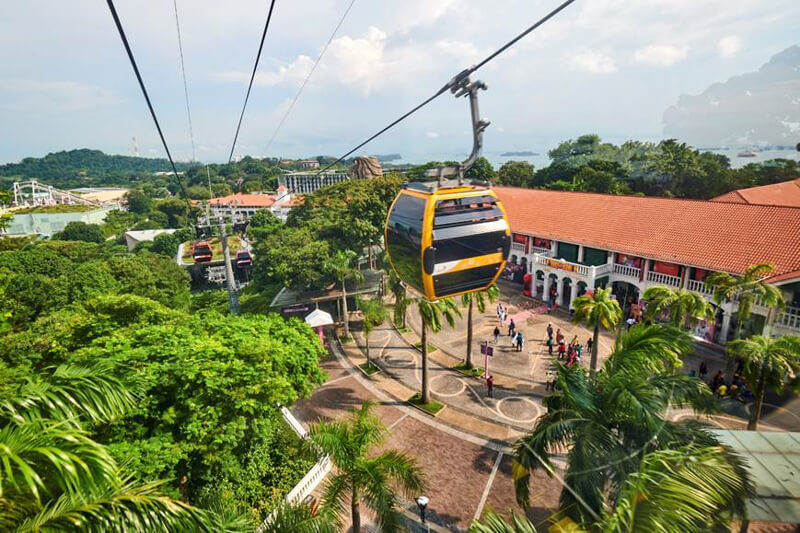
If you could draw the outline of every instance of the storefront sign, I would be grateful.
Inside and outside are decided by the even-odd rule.
[[[576,265],[551,259],[547,259],[546,262],[547,266],[551,266],[550,267],[568,271],[575,271]]]

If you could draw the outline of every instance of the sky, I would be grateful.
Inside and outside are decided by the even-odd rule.
[[[697,94],[713,83],[757,69],[773,55],[800,41],[800,3],[795,0],[579,0],[475,74],[489,86],[480,96],[481,114],[492,122],[485,134],[485,151],[545,150],[566,139],[593,132],[614,143],[630,139],[656,140],[662,137],[662,113],[683,94]],[[283,114],[351,0],[277,0],[235,154],[255,157],[340,155],[439,89],[452,75],[477,62],[559,4],[554,0],[357,0],[271,147],[266,147]],[[141,156],[162,157],[164,152],[105,2],[94,0],[12,0],[0,2],[0,163],[67,149],[90,148],[132,156],[134,136]],[[177,0],[197,159],[210,162],[227,160],[270,1],[266,0]],[[171,150],[177,160],[190,161],[192,155],[172,0],[119,0],[115,3]],[[468,103],[447,94],[360,151],[371,154],[402,153],[407,160],[423,161],[440,155],[465,156],[471,149]]]

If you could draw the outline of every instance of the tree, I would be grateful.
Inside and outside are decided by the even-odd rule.
[[[101,226],[96,224],[89,224],[79,221],[74,221],[68,223],[61,232],[54,234],[52,238],[57,240],[70,241],[79,241],[97,243],[102,243],[104,238]]]
[[[692,340],[687,332],[660,325],[636,325],[619,337],[601,372],[591,378],[582,367],[567,368],[557,361],[558,387],[544,401],[547,411],[537,422],[533,430],[515,445],[515,460],[512,470],[518,503],[528,505],[528,486],[531,471],[543,467],[551,476],[554,469],[549,456],[557,450],[567,449],[567,469],[564,479],[566,489],[562,491],[560,505],[562,512],[584,526],[589,523],[607,507],[620,500],[625,482],[638,468],[646,454],[659,450],[668,450],[694,443],[703,446],[718,446],[717,437],[698,422],[672,422],[667,419],[667,409],[673,406],[687,406],[705,414],[716,408],[713,394],[700,379],[673,371],[681,365],[681,358],[691,350]]]
[[[622,318],[623,313],[617,301],[610,298],[611,288],[603,289],[598,287],[591,296],[585,295],[575,298],[573,304],[575,310],[573,320],[577,323],[584,323],[589,327],[593,328],[593,340],[590,365],[590,370],[593,375],[597,367],[597,355],[599,339],[599,330],[601,325],[608,330],[614,329]]]
[[[352,266],[353,262],[356,257],[356,253],[350,250],[339,250],[327,263],[326,271],[339,282],[341,287],[341,302],[343,315],[344,331],[345,338],[350,336],[349,327],[349,318],[347,304],[346,281],[352,279],[359,281],[363,281],[363,275],[357,267]]]
[[[312,425],[308,433],[308,446],[321,454],[327,455],[335,467],[327,479],[323,493],[323,505],[341,518],[349,504],[354,533],[361,533],[360,505],[362,501],[376,517],[376,524],[381,531],[388,533],[399,531],[402,525],[402,516],[399,510],[398,494],[410,498],[420,493],[425,487],[423,472],[412,458],[396,450],[386,450],[376,454],[375,449],[385,440],[386,428],[371,412],[371,403],[365,402],[360,409],[354,409],[349,420],[322,421]]]
[[[757,298],[761,299],[764,305],[770,308],[785,308],[785,303],[781,290],[765,281],[773,273],[774,269],[770,263],[761,263],[748,266],[740,276],[736,276],[723,272],[714,272],[708,275],[705,281],[705,286],[713,290],[712,300],[719,306],[726,301],[734,299],[738,300],[737,315],[737,325],[734,339],[741,338],[743,323],[751,316],[753,306]]]
[[[657,286],[646,289],[641,296],[648,304],[645,315],[651,321],[663,313],[668,312],[670,324],[674,327],[680,327],[686,325],[690,325],[699,320],[711,320],[714,316],[714,309],[704,296],[698,292],[681,289],[674,289],[664,286]]]
[[[484,314],[486,307],[486,300],[493,302],[497,299],[499,292],[496,286],[492,285],[486,289],[476,292],[466,293],[462,295],[462,306],[468,307],[467,326],[467,341],[465,363],[465,368],[469,369],[473,368],[472,357],[473,321],[472,323],[473,309],[473,305],[477,306],[479,312]]]
[[[262,234],[254,244],[254,257],[253,278],[262,289],[276,285],[280,287],[311,288],[320,289],[328,282],[327,262],[332,253],[329,242],[317,238],[314,232],[309,227],[295,227],[283,226],[279,231]]]
[[[754,490],[745,474],[743,461],[723,447],[688,445],[674,450],[658,450],[644,456],[637,470],[628,476],[616,500],[584,528],[565,518],[558,522],[564,532],[571,524],[573,533],[588,531],[600,533],[649,533],[653,531],[678,531],[690,533],[704,533],[708,531],[729,530],[729,521],[732,514],[746,517],[746,499]],[[491,511],[484,519],[473,521],[469,533],[537,533],[529,519],[513,514],[510,521]]]
[[[131,190],[125,194],[125,199],[128,211],[136,214],[145,215],[149,214],[153,207],[153,199],[145,193],[139,190]]]
[[[140,484],[131,480],[113,458],[106,447],[91,438],[83,424],[103,424],[114,420],[134,408],[135,398],[117,379],[109,376],[109,366],[89,368],[61,365],[41,381],[27,387],[22,395],[3,403],[0,409],[0,463],[4,464],[3,475],[3,497],[0,503],[0,527],[7,531],[64,531],[68,532],[113,530],[124,531],[216,531],[217,525],[211,516],[184,503],[170,499],[160,492],[158,483]]]
[[[365,341],[365,347],[367,363],[368,368],[372,364],[370,360],[370,354],[369,337],[373,330],[385,322],[388,317],[388,311],[384,303],[380,298],[368,299],[357,298],[357,307],[361,310],[363,317],[362,328]]]
[[[788,383],[796,392],[800,391],[800,380],[796,377],[800,372],[800,337],[794,336],[785,336],[777,339],[756,335],[747,339],[735,340],[727,344],[727,352],[730,359],[742,359],[744,363],[743,375],[749,388],[753,391],[755,402],[751,410],[747,430],[757,430],[766,389],[770,389],[782,394],[785,387]]]
[[[465,175],[466,178],[472,180],[478,180],[492,182],[496,179],[496,174],[492,164],[484,157],[479,157]]]
[[[407,328],[406,317],[406,311],[412,300],[408,296],[407,289],[402,281],[398,276],[394,269],[388,266],[388,286],[394,297],[394,314],[393,319],[396,326],[403,328]]]
[[[326,508],[320,512],[316,512],[307,504],[303,502],[282,502],[262,524],[259,529],[260,533],[336,533],[336,517],[331,515]]]
[[[501,166],[497,173],[497,180],[500,185],[516,187],[524,187],[531,183],[534,177],[534,168],[528,161],[508,161]]]
[[[438,332],[443,328],[442,319],[444,319],[451,328],[455,326],[455,316],[461,317],[461,314],[456,303],[450,298],[441,299],[436,301],[429,301],[423,297],[418,297],[413,300],[417,306],[421,320],[421,344],[422,366],[421,403],[426,404],[430,403],[429,387],[428,354],[427,331]]]

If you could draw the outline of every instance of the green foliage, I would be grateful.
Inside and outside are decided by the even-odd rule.
[[[472,180],[479,180],[493,182],[496,177],[496,173],[491,163],[484,157],[479,157],[467,172],[465,178]]]
[[[642,295],[642,299],[648,302],[645,318],[652,321],[661,314],[668,313],[670,324],[675,327],[692,324],[700,320],[711,320],[714,316],[714,309],[701,293],[680,289],[674,289],[664,286],[656,286],[647,288]]]
[[[573,490],[561,492],[561,511],[583,525],[591,522],[609,506],[620,499],[627,480],[638,468],[643,455],[656,450],[666,450],[688,445],[719,446],[715,436],[696,422],[669,422],[666,410],[671,406],[688,406],[699,412],[708,412],[716,408],[712,392],[701,380],[674,372],[675,363],[688,353],[692,345],[689,335],[679,330],[656,325],[647,327],[638,325],[622,335],[601,371],[593,378],[580,366],[569,369],[557,362],[558,385],[553,393],[545,399],[546,414],[538,420],[532,432],[517,443],[512,473],[519,503],[527,503],[530,472],[541,467],[552,475],[551,453],[557,449],[567,449],[567,469],[563,482]],[[736,458],[725,456],[730,464],[738,470]]]
[[[166,217],[166,223],[164,227],[171,228],[180,228],[189,226],[196,218],[199,213],[199,208],[190,206],[186,200],[177,198],[168,198],[159,200],[154,203],[154,210],[163,213]]]
[[[362,503],[374,514],[376,524],[380,530],[389,533],[400,531],[403,523],[400,507],[399,496],[410,498],[418,495],[425,488],[423,471],[412,458],[401,452],[391,449],[377,453],[377,449],[385,439],[386,429],[377,417],[371,414],[371,405],[367,402],[359,409],[354,409],[350,420],[323,421],[313,425],[308,434],[308,445],[311,450],[329,456],[335,468],[327,477],[323,494],[323,507],[333,515],[342,518],[350,506],[354,532],[360,532],[360,513],[357,504]]]
[[[497,172],[497,183],[504,186],[524,187],[531,183],[534,177],[534,168],[528,161],[508,161],[503,164]]]
[[[279,231],[266,234],[254,243],[254,256],[253,279],[262,287],[273,285],[297,287],[322,287],[328,279],[325,267],[326,260],[331,254],[330,244],[326,241],[317,239],[313,231],[307,227],[295,227],[283,226]]]
[[[13,214],[46,214],[69,213],[78,213],[87,212],[95,208],[93,206],[82,204],[59,204],[55,205],[47,205],[28,207],[15,210]]]
[[[594,330],[590,368],[593,373],[597,365],[597,353],[599,341],[599,330],[601,326],[607,330],[613,330],[624,316],[617,300],[611,298],[611,287],[606,289],[596,288],[591,296],[585,295],[575,298],[573,302],[574,309],[573,322],[578,323],[584,323]]]
[[[53,239],[57,240],[72,241],[78,241],[100,243],[104,241],[104,236],[101,226],[97,224],[89,224],[79,221],[74,221],[67,224],[62,231],[53,235]]]
[[[190,228],[184,228],[172,233],[163,233],[156,236],[148,248],[150,252],[166,256],[170,258],[176,258],[180,243],[188,241],[194,237],[194,231]]]
[[[146,215],[153,209],[153,199],[148,195],[142,191],[138,190],[132,190],[125,194],[125,200],[128,211],[135,214]]]

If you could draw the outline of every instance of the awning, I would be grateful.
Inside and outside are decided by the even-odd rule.
[[[319,309],[316,309],[307,316],[304,319],[307,324],[312,327],[317,327],[335,324],[331,315],[328,313]]]

